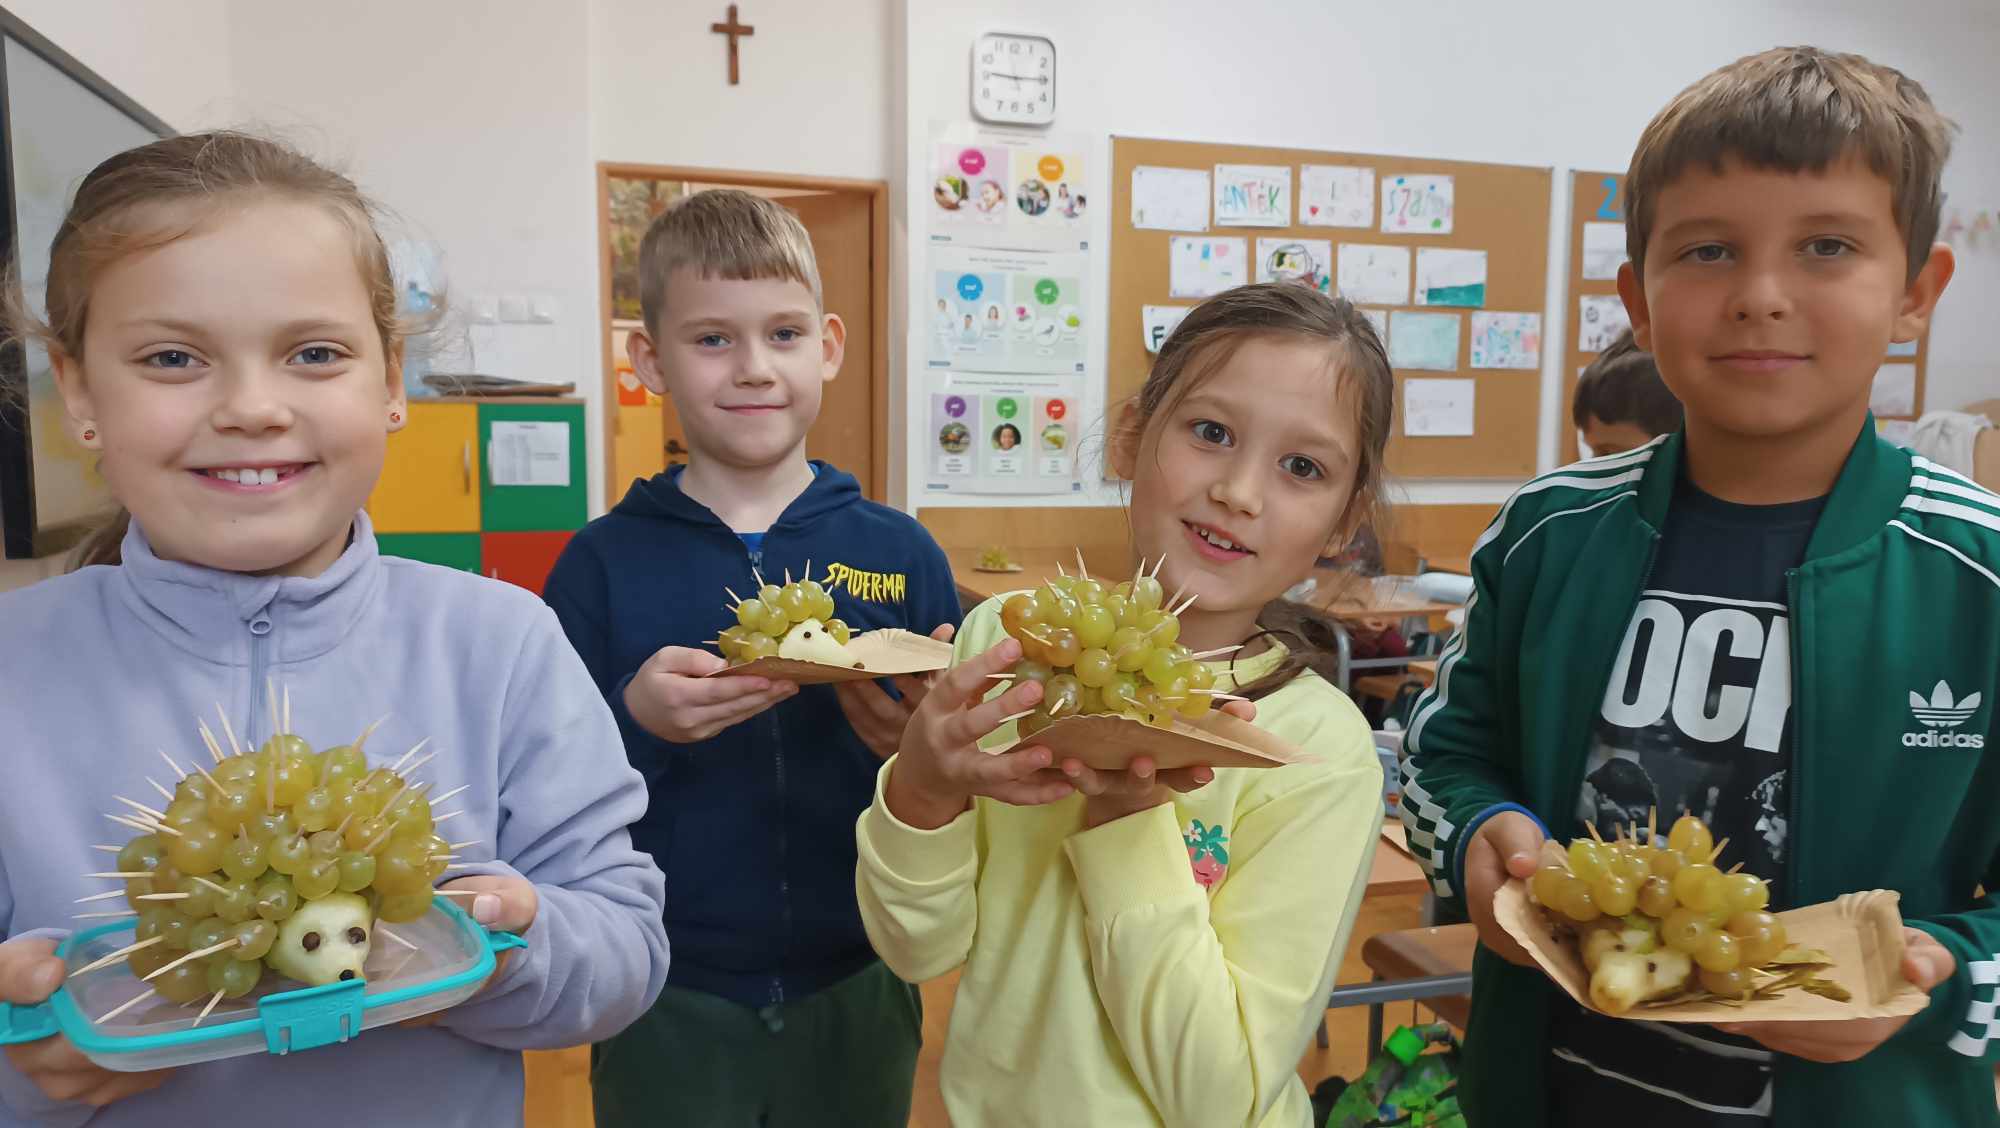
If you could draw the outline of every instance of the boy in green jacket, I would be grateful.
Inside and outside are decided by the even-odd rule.
[[[1684,430],[1622,455],[1577,464],[1531,482],[1511,499],[1475,548],[1468,618],[1410,726],[1402,803],[1410,839],[1440,896],[1462,904],[1481,932],[1462,1093],[1474,1126],[1994,1126],[2000,922],[2000,756],[1988,754],[2000,681],[2000,497],[1877,438],[1868,410],[1871,381],[1891,342],[1917,340],[1953,271],[1953,256],[1935,240],[1950,128],[1915,81],[1858,57],[1796,47],[1739,60],[1683,91],[1644,131],[1627,176],[1628,264],[1619,283],[1636,335],[1686,409]],[[1574,1005],[1493,922],[1493,894],[1508,877],[1529,877],[1542,837],[1643,822],[1653,807],[1667,820],[1689,809],[1732,843],[1724,857],[1771,881],[1776,909],[1821,902],[1858,889],[1897,889],[1907,922],[1902,974],[1930,994],[1928,1009],[1908,1019],[1688,1027],[1604,1018]]]

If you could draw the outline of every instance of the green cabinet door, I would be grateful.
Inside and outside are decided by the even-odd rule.
[[[481,572],[482,542],[478,533],[399,533],[395,534],[377,534],[379,551],[386,556],[396,556],[445,566],[477,574]]]
[[[585,523],[587,510],[586,444],[582,404],[484,403],[479,405],[480,440],[482,449],[481,524],[484,531],[513,532],[575,530]]]

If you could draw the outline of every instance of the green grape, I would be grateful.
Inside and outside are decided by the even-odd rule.
[[[127,965],[135,976],[143,980],[185,952],[184,947],[176,948],[169,943],[159,945],[132,953],[128,958]]]
[[[1070,625],[1072,616],[1077,606],[1074,600],[1053,587],[1045,585],[1033,594],[1037,610],[1036,621],[1041,625],[1053,627],[1065,627]]]
[[[353,821],[374,815],[376,811],[377,796],[359,786],[334,795],[334,826],[344,823],[351,825]]]
[[[239,924],[252,918],[255,914],[257,905],[255,889],[250,882],[239,879],[233,879],[222,883],[223,893],[214,895],[214,914],[229,924]]]
[[[1586,883],[1593,882],[1606,871],[1604,848],[1594,841],[1587,839],[1574,839],[1568,847],[1568,861],[1571,872]]]
[[[198,799],[177,799],[166,807],[161,820],[166,826],[179,829],[190,824],[208,822],[208,803]]]
[[[366,815],[379,815],[390,798],[403,788],[405,782],[401,776],[392,771],[385,769],[372,775],[356,788],[367,800]]]
[[[209,916],[198,921],[188,934],[189,951],[193,951],[211,947],[223,940],[230,930],[230,926],[219,917]]]
[[[761,600],[753,599],[744,599],[734,607],[738,625],[746,631],[759,630],[764,619],[764,606]]]
[[[1656,919],[1664,919],[1679,905],[1673,892],[1672,883],[1664,877],[1648,876],[1640,888],[1638,906],[1641,912]]]
[[[1157,686],[1163,685],[1173,679],[1178,671],[1170,653],[1165,649],[1154,649],[1147,656],[1142,671],[1148,681]]]
[[[1186,665],[1193,661],[1193,651],[1184,644],[1176,643],[1170,647],[1169,651],[1176,665]]]
[[[1087,606],[1102,603],[1106,593],[1101,581],[1088,578],[1079,578],[1070,586],[1070,593],[1078,602]]]
[[[1698,979],[1703,989],[1717,996],[1734,999],[1746,999],[1755,989],[1756,977],[1752,968],[1747,965],[1742,965],[1720,972],[1712,971],[1706,967],[1701,967],[1698,972]]]
[[[159,836],[147,834],[132,838],[120,849],[116,857],[117,869],[122,872],[150,871],[156,869],[166,855]]]
[[[1530,886],[1537,902],[1544,906],[1554,908],[1559,906],[1569,884],[1576,880],[1564,866],[1548,865],[1538,869],[1531,879]]]
[[[1178,715],[1185,720],[1195,721],[1206,717],[1211,710],[1211,699],[1209,695],[1191,692],[1187,695],[1177,710]]]
[[[283,838],[273,839],[265,847],[269,868],[282,875],[294,876],[311,861],[311,849],[308,840],[298,835],[293,835]]]
[[[391,828],[386,820],[378,816],[372,816],[351,822],[345,832],[344,845],[348,851],[371,851],[387,839]]]
[[[260,807],[260,801],[252,795],[248,784],[239,780],[225,783],[221,794],[212,798],[209,804],[209,817],[212,824],[227,834],[233,834],[256,814]]]
[[[1637,907],[1638,887],[1632,880],[1612,870],[1607,870],[1594,881],[1591,886],[1593,896],[1601,912],[1608,916],[1621,917],[1628,915]]]
[[[776,638],[782,637],[789,628],[793,620],[789,617],[785,608],[777,602],[761,602],[762,608],[761,619],[750,628],[749,633],[766,635]]]
[[[1047,659],[1050,665],[1056,667],[1069,667],[1073,665],[1082,652],[1083,646],[1075,631],[1065,626],[1052,631],[1047,647]]]
[[[256,886],[256,913],[260,918],[273,923],[280,923],[289,918],[297,909],[300,900],[291,880],[281,875],[268,875]]]
[[[319,785],[331,791],[340,786],[350,786],[368,773],[365,752],[351,745],[341,745],[327,750],[323,755]]]
[[[1079,714],[1080,693],[1082,686],[1079,680],[1071,674],[1058,674],[1049,679],[1040,708],[1054,719]]]
[[[1692,957],[1705,939],[1714,930],[1704,914],[1683,906],[1673,910],[1661,924],[1661,941],[1670,947]]]
[[[151,905],[139,911],[134,931],[135,940],[150,940],[158,936],[168,936],[170,925],[177,920],[180,934],[184,940],[189,923],[184,915],[177,912],[172,908]],[[171,938],[163,942],[163,946],[172,947]]]
[[[217,896],[211,885],[192,876],[183,876],[176,889],[160,891],[187,894],[176,903],[179,910],[189,916],[198,919],[217,916]]]
[[[1650,874],[1648,859],[1630,851],[1620,850],[1607,861],[1607,869],[1632,882],[1636,886],[1644,881]]]
[[[716,644],[724,659],[733,665],[740,662],[742,641],[747,632],[740,626],[726,628],[719,633]]]
[[[435,883],[447,872],[452,854],[450,844],[434,833],[429,840],[426,854],[427,874],[431,882]]]
[[[1746,967],[1762,967],[1782,953],[1787,945],[1788,938],[1783,923],[1770,913],[1762,910],[1748,910],[1736,913],[1727,923],[1726,932],[1736,938],[1741,950],[1741,962]]]
[[[274,781],[272,799],[279,807],[291,807],[298,803],[316,784],[316,771],[309,757],[294,755],[277,763],[273,772]]]
[[[1102,688],[1101,695],[1107,708],[1117,712],[1135,711],[1139,708],[1137,679],[1131,673],[1119,672]]]
[[[1060,573],[1056,578],[1048,579],[1043,583],[1046,588],[1061,595],[1070,596],[1076,582],[1076,578]]]
[[[1177,618],[1163,611],[1154,610],[1146,612],[1140,618],[1139,628],[1149,644],[1158,647],[1170,647],[1178,640],[1180,625]]]
[[[1649,867],[1652,874],[1671,881],[1687,863],[1686,857],[1678,851],[1668,849],[1656,851],[1650,858]]]
[[[1072,628],[1085,648],[1103,648],[1108,644],[1117,628],[1116,620],[1107,609],[1100,605],[1086,605],[1078,611]]]
[[[301,830],[308,833],[326,829],[337,822],[334,813],[334,793],[323,787],[315,787],[304,794],[294,807],[294,817]]]
[[[774,604],[781,593],[781,589],[778,585],[766,582],[758,590],[757,597],[765,602]]]
[[[1769,904],[1769,891],[1766,882],[1752,874],[1739,872],[1723,875],[1722,880],[1724,905],[1732,914],[1762,910]]]
[[[1140,611],[1153,611],[1159,609],[1164,598],[1163,587],[1158,579],[1150,576],[1142,576],[1133,581],[1130,598]]]
[[[1152,652],[1141,632],[1136,627],[1124,627],[1115,632],[1108,647],[1120,671],[1129,673],[1140,671]]]
[[[1711,929],[1700,941],[1692,955],[1696,963],[1705,970],[1721,973],[1736,969],[1741,962],[1741,950],[1738,940],[1728,932]]]
[[[362,853],[348,853],[341,856],[338,862],[338,888],[340,892],[354,893],[368,887],[375,878],[377,864],[374,856]]]
[[[266,842],[279,838],[292,836],[298,834],[298,827],[289,810],[277,809],[258,814],[244,825],[244,831],[251,840]]]
[[[337,863],[328,859],[315,859],[310,862],[293,877],[294,888],[298,895],[307,900],[317,900],[333,893],[338,888],[339,870]]]
[[[1669,834],[1669,848],[1693,860],[1707,861],[1713,847],[1713,838],[1707,826],[1698,818],[1691,814],[1685,814],[1676,821]]]
[[[206,803],[215,792],[205,776],[195,774],[185,776],[175,785],[174,794],[175,800],[196,800]]]
[[[375,856],[376,868],[372,886],[386,897],[421,892],[429,889],[428,858],[430,847],[428,842],[397,841]]]
[[[1208,690],[1214,688],[1216,683],[1216,676],[1214,672],[1207,664],[1199,662],[1188,662],[1185,666],[1191,689],[1196,690]]]
[[[806,598],[809,611],[816,612],[819,608],[821,599],[829,596],[826,590],[819,582],[807,577],[799,580],[799,586]],[[818,614],[814,613],[808,617],[821,618]]]
[[[238,946],[228,951],[235,961],[251,962],[263,958],[269,951],[276,938],[278,930],[274,923],[260,919],[240,922],[234,926],[230,935],[238,941]]]
[[[829,618],[823,622],[827,632],[839,645],[846,645],[852,636],[851,627],[839,618]]]
[[[186,1005],[206,997],[210,993],[207,987],[207,961],[194,961],[174,968],[150,981],[152,988],[162,997],[175,1004]]]
[[[221,992],[224,998],[236,999],[247,995],[255,989],[261,979],[263,971],[262,965],[254,961],[259,957],[251,957],[248,962],[240,956],[240,948],[231,952],[236,958],[210,963],[207,969],[205,987],[209,993]]]
[[[415,893],[384,895],[377,909],[378,920],[389,923],[403,923],[419,919],[430,910],[433,896],[429,891]]]
[[[313,751],[309,743],[296,734],[284,733],[275,735],[266,741],[256,752],[256,758],[260,761],[268,761],[274,759],[281,761],[295,756],[309,756]]]
[[[314,859],[325,858],[335,858],[345,850],[344,833],[337,833],[331,830],[312,833],[308,838],[308,844],[311,855]]]
[[[1674,892],[1681,905],[1705,914],[1715,912],[1724,907],[1721,875],[1714,867],[1705,863],[1692,863],[1682,868],[1673,879]]]
[[[205,874],[213,872],[220,867],[227,838],[217,827],[209,823],[196,823],[179,829],[179,837],[170,837],[166,847],[167,857],[176,869],[188,874]]]
[[[811,617],[811,611],[805,591],[796,583],[790,583],[781,588],[775,607],[782,612],[790,623],[795,623]]]
[[[747,635],[743,642],[743,661],[752,661],[766,657],[776,657],[779,649],[778,639],[768,634],[760,634]]]
[[[258,763],[254,757],[246,755],[226,757],[210,773],[220,783],[226,785],[232,782],[243,782],[247,788],[249,781],[255,777],[258,771]]]
[[[189,939],[196,923],[196,919],[180,913],[174,913],[161,919],[157,932],[164,938],[161,947],[173,950],[185,951],[190,950]]]
[[[1157,691],[1162,702],[1166,703],[1176,710],[1191,697],[1188,681],[1184,676],[1177,673],[1165,682],[1156,683],[1154,687]],[[1204,704],[1208,699],[1203,695]]]
[[[1108,684],[1117,673],[1115,660],[1104,649],[1093,648],[1084,650],[1078,657],[1074,667],[1076,678],[1086,687],[1101,688]]]
[[[420,794],[413,792],[397,804],[390,818],[391,838],[404,838],[419,837],[429,834],[434,825],[432,808],[427,798]]]
[[[1560,903],[1554,907],[1565,916],[1577,923],[1586,923],[1602,915],[1602,911],[1597,904],[1590,883],[1578,880],[1563,889]]]
[[[1003,629],[1010,636],[1020,638],[1024,630],[1040,623],[1040,611],[1038,602],[1033,595],[1023,592],[1011,595],[1003,601],[1000,612]]]
[[[1045,684],[1055,673],[1050,666],[1038,661],[1024,659],[1017,662],[1013,668],[1013,673],[1017,684],[1030,681]]]

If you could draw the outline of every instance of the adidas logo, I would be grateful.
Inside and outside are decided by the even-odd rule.
[[[1929,698],[1913,690],[1909,695],[1911,713],[1926,731],[1905,733],[1901,743],[1906,747],[1939,748],[1943,747],[1984,748],[1983,734],[1951,732],[1971,719],[1982,703],[1982,693],[1974,692],[1955,702],[1949,685],[1941,680],[1934,687]]]

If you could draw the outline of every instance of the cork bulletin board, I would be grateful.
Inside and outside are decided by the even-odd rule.
[[[1388,346],[1397,369],[1397,426],[1388,450],[1388,469],[1401,477],[1522,478],[1535,473],[1540,403],[1541,338],[1547,281],[1552,169],[1285,148],[1113,137],[1107,403],[1114,404],[1140,388],[1163,330],[1157,319],[1169,310],[1193,308],[1202,299],[1174,293],[1195,243],[1220,241],[1217,251],[1238,253],[1231,239],[1243,239],[1240,284],[1302,269],[1305,283],[1346,296],[1388,325]],[[1134,210],[1135,192],[1143,209],[1161,196],[1134,186],[1135,170],[1192,183],[1195,173],[1208,173],[1214,211],[1155,208],[1142,227]],[[1343,285],[1349,244],[1357,255],[1402,260],[1394,248],[1407,248],[1409,288],[1395,301],[1381,285],[1350,291]],[[1416,425],[1428,434],[1407,435],[1406,394],[1413,378],[1426,396],[1449,383],[1458,399],[1449,422]],[[1327,195],[1333,178],[1370,185],[1365,224],[1359,195]],[[1244,225],[1243,197],[1265,191],[1276,206]],[[1325,225],[1333,211],[1352,206],[1351,226]],[[1443,316],[1457,319],[1455,357],[1450,351]],[[1484,254],[1477,278],[1443,268],[1472,266]],[[1441,192],[1447,204],[1428,212],[1424,200]],[[1397,328],[1422,328],[1399,348]],[[1251,186],[1225,201],[1225,184]],[[1439,213],[1449,216],[1449,231],[1433,230]],[[1242,169],[1262,170],[1261,177],[1242,178]]]

